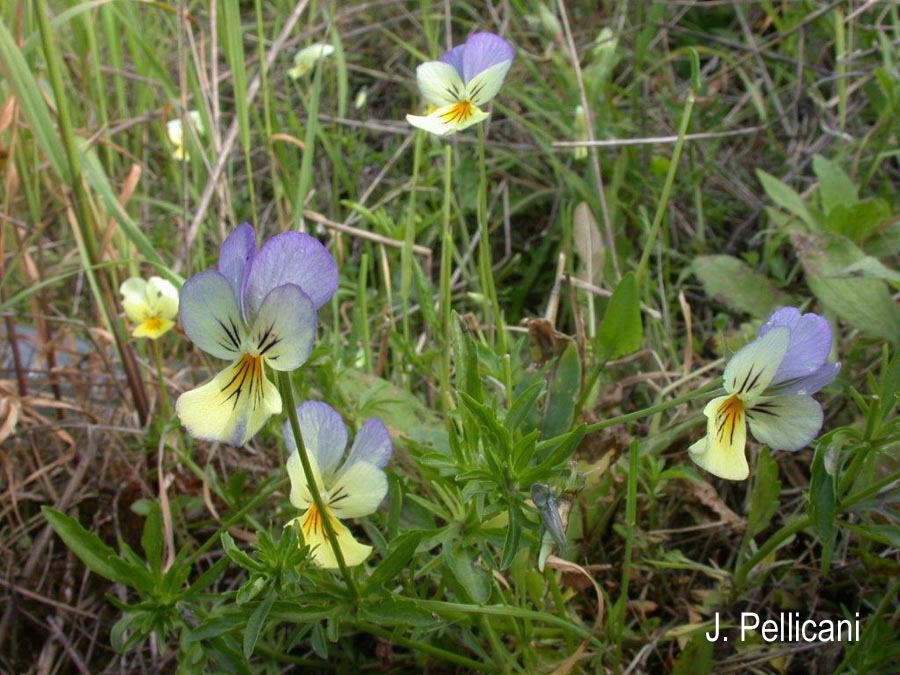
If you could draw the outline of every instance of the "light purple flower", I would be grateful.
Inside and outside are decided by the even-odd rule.
[[[348,432],[340,415],[326,403],[308,402],[298,406],[297,411],[301,433],[318,490],[324,502],[325,514],[320,513],[313,500],[289,422],[284,424],[284,436],[290,454],[286,464],[291,483],[290,501],[304,512],[287,524],[298,522],[306,544],[313,549],[313,558],[318,565],[327,568],[339,567],[324,529],[323,518],[329,518],[347,566],[362,564],[371,552],[373,547],[358,543],[340,519],[361,517],[373,513],[387,494],[388,484],[383,468],[392,456],[392,445],[388,431],[382,422],[375,418],[367,420],[357,434],[348,456],[341,463],[348,441]]]
[[[480,32],[472,35],[465,44],[454,47],[437,61],[426,62],[417,67],[417,83],[421,94],[430,107],[426,116],[407,115],[406,119],[412,125],[439,136],[449,135],[486,119],[489,114],[481,109],[498,93],[511,66],[515,51],[508,41],[492,33]]]
[[[703,413],[708,417],[707,434],[688,449],[693,461],[717,476],[734,480],[744,480],[750,473],[745,455],[746,425],[757,440],[777,450],[798,450],[810,443],[818,433],[824,420],[821,405],[810,396],[832,381],[840,371],[840,364],[826,361],[831,350],[832,334],[827,320],[813,313],[803,314],[796,308],[784,307],[775,311],[761,328],[757,339],[739,350],[727,364],[724,375],[725,396],[717,397],[708,403]]]
[[[232,363],[209,382],[180,396],[176,403],[176,411],[183,425],[196,437],[241,446],[256,434],[270,416],[281,412],[281,395],[266,375],[265,366],[280,371],[291,371],[304,363],[312,350],[317,324],[317,309],[331,298],[338,286],[337,267],[331,255],[320,242],[305,233],[288,232],[273,236],[257,253],[254,230],[248,223],[237,228],[221,246],[218,270],[207,270],[187,280],[181,290],[180,317],[185,333],[203,351]]]

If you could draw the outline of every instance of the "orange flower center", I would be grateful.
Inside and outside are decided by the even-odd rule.
[[[469,101],[460,101],[447,111],[440,116],[445,123],[459,123],[463,122],[471,116],[475,108],[474,104]]]
[[[737,395],[733,395],[725,400],[718,410],[716,416],[716,420],[717,438],[720,443],[726,440],[729,446],[733,444],[734,440],[735,430],[739,424],[743,424],[743,418],[745,411],[744,403]]]
[[[232,371],[232,376],[228,383],[220,390],[226,401],[233,399],[232,405],[236,407],[244,393],[251,397],[254,406],[260,405],[263,398],[263,357],[244,354],[240,360],[235,365]]]

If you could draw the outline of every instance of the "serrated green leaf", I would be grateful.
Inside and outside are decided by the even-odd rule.
[[[425,532],[418,530],[404,533],[395,538],[389,545],[386,555],[373,571],[366,583],[364,591],[372,591],[396,578],[400,572],[408,567],[410,561],[415,554],[417,548],[424,536]]]
[[[623,276],[608,303],[597,337],[598,356],[603,360],[614,359],[637,351],[641,346],[643,339],[640,305],[637,281],[633,271]]]
[[[767,277],[753,269],[743,261],[728,255],[711,255],[697,257],[692,264],[694,273],[701,282],[707,295],[720,301],[731,309],[746,313],[756,318],[765,318],[777,307],[791,304],[791,297],[777,289]]]
[[[275,595],[270,595],[264,598],[253,612],[249,618],[244,632],[243,645],[243,653],[245,658],[249,659],[253,653],[256,643],[275,600]]]
[[[261,563],[251,557],[245,552],[238,548],[231,535],[227,532],[223,532],[220,538],[226,555],[234,562],[241,567],[253,572],[262,573],[266,571],[265,566]]]

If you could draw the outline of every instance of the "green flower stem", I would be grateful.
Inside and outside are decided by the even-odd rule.
[[[507,353],[507,339],[500,307],[494,282],[491,256],[489,230],[487,214],[487,179],[484,125],[478,124],[478,149],[479,181],[477,199],[477,221],[479,233],[479,272],[481,283],[481,288],[487,310],[485,319],[491,333],[497,335],[498,353],[503,354]]]
[[[721,388],[715,381],[696,390],[667,402],[660,403],[645,409],[607,419],[590,425],[586,425],[584,432],[588,433],[623,424],[659,413],[695,399],[707,396]]]
[[[221,535],[244,518],[250,512],[269,500],[273,494],[288,483],[286,477],[273,481],[262,489],[240,509],[222,522],[215,532],[185,561],[186,565],[193,566],[216,542],[220,541]]]
[[[444,182],[440,276],[439,297],[442,347],[440,378],[441,388],[441,398],[445,412],[449,412],[452,408],[452,401],[450,375],[451,369],[450,331],[452,307],[451,275],[453,242],[451,215],[452,193],[452,147],[449,143],[444,145]]]
[[[856,641],[845,650],[844,657],[842,661],[834,672],[835,675],[839,675],[848,671],[848,664],[852,664],[857,652],[865,645],[870,645],[870,635],[876,628],[879,624],[874,619],[882,616],[893,606],[895,606],[898,589],[900,589],[900,580],[894,583],[893,588],[884,595],[873,613],[868,616],[865,623],[865,627],[859,640]]]
[[[693,93],[689,90],[683,111],[677,138],[663,188],[649,233],[643,245],[643,252],[636,273],[639,290],[649,267],[649,257],[656,247],[655,245],[669,200],[688,128],[695,99]]]
[[[407,344],[411,344],[414,340],[411,336],[409,319],[412,293],[411,293],[413,278],[413,252],[416,236],[417,195],[420,169],[422,161],[426,132],[418,131],[415,136],[413,156],[413,167],[410,182],[409,200],[405,226],[403,245],[401,251],[401,288],[402,310],[402,327],[404,339]]]
[[[566,603],[560,588],[559,582],[555,571],[549,567],[545,567],[544,572],[544,576],[549,588],[551,595],[560,615],[567,617]],[[567,648],[568,651],[574,651],[575,647],[574,640],[568,632],[565,636]]]
[[[295,440],[307,484],[315,506],[322,516],[322,520],[329,544],[333,551],[341,573],[353,598],[358,597],[358,592],[346,564],[325,504],[322,498],[313,474],[307,451],[304,445],[297,415],[290,372],[283,371],[278,373],[281,394]]]
[[[733,593],[739,591],[744,585],[751,571],[775,550],[781,546],[788,538],[813,525],[813,520],[811,516],[807,515],[784,526],[776,532],[743,564],[736,569],[734,577],[734,586]],[[881,490],[900,479],[900,470],[844,500],[837,508],[838,513],[846,512],[858,503],[876,494]]]
[[[626,507],[626,536],[622,570],[622,578],[618,603],[622,604],[623,610],[619,616],[624,617],[628,599],[628,592],[631,569],[633,544],[636,525],[637,507],[637,483],[640,459],[640,444],[639,440],[632,440],[629,451],[629,468],[627,480]],[[622,655],[623,627],[619,627],[616,631],[616,665],[620,664]]]
[[[162,419],[167,420],[171,417],[172,411],[170,400],[165,382],[162,355],[158,339],[151,340],[152,344],[151,349],[153,353],[156,367],[161,408],[160,413]]]
[[[543,612],[504,605],[478,605],[435,600],[417,600],[416,604],[420,608],[448,618],[470,617],[474,615],[481,615],[498,616],[528,620],[552,626],[571,633],[583,639],[590,639],[593,645],[602,650],[606,649],[607,645],[593,635],[592,631],[576,624],[570,620]]]
[[[421,653],[430,655],[448,662],[457,664],[469,669],[473,672],[486,673],[499,672],[496,668],[488,664],[473,660],[454,652],[445,650],[427,643],[403,637],[394,631],[386,630],[374,624],[366,622],[359,622],[355,624],[359,629],[371,634],[388,640],[393,644],[409,649],[413,653]]]

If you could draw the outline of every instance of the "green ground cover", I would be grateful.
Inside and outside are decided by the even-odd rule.
[[[900,660],[900,477],[898,416],[900,319],[900,7],[891,2],[502,0],[497,2],[323,1],[178,2],[14,0],[0,7],[0,369],[0,672],[493,672],[514,673],[891,672]],[[219,261],[221,244],[248,222],[260,247],[280,233],[302,231],[321,242],[336,262],[337,284],[320,306],[312,350],[284,373],[275,361],[246,361],[270,379],[279,407],[241,447],[201,438],[176,401],[226,368],[225,356],[202,349],[185,315],[155,340],[131,334],[138,323],[119,287],[129,278],[159,276],[178,289]],[[326,402],[363,439],[366,420],[380,418],[390,434],[393,455],[383,469],[365,475],[387,493],[375,509],[339,521],[372,553],[324,568],[302,525],[334,486],[286,463],[301,426],[293,407],[304,401]],[[756,336],[774,310],[787,306],[820,316],[841,372],[815,395],[823,411],[820,431],[798,451],[782,451],[753,425],[754,398],[721,375],[744,345],[757,344],[753,365],[781,363],[793,351]],[[411,126],[405,116],[430,113],[417,85],[417,68],[481,30],[504,36],[516,54],[484,121],[442,138]],[[747,433],[748,478],[734,481],[711,474],[690,460],[707,429],[706,404],[720,395],[734,396],[710,413],[714,425]],[[291,484],[319,484],[301,509]],[[291,74],[301,49],[321,44],[311,59]],[[301,276],[308,257],[273,270]]]

